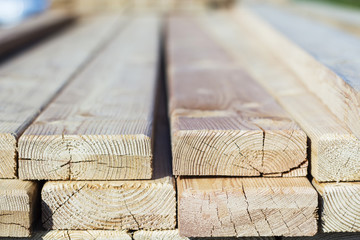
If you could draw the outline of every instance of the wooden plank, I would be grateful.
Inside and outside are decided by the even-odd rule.
[[[317,233],[317,193],[306,178],[228,178],[224,177],[212,178],[198,178],[180,177],[177,179],[178,197],[178,224],[180,235],[191,237],[219,237],[232,236],[243,237],[266,236],[311,236]]]
[[[253,176],[280,175],[305,176],[307,171],[306,148],[306,135],[268,93],[253,80],[220,45],[193,20],[185,17],[175,17],[170,19],[168,26],[168,56],[169,66],[168,71],[169,79],[170,109],[172,137],[173,175],[217,175],[240,176]]]
[[[24,179],[40,179],[63,180],[71,179],[82,180],[112,180],[135,179],[151,179],[152,173],[152,127],[157,77],[159,34],[159,19],[154,17],[145,17],[133,19],[99,55],[80,73],[73,80],[67,87],[39,116],[35,121],[23,134],[19,140],[19,178]]]
[[[287,59],[280,58],[273,54],[266,46],[264,42],[255,35],[252,26],[252,17],[245,11],[240,15],[235,15],[237,21],[225,16],[219,16],[211,18],[203,18],[203,23],[206,27],[226,49],[236,57],[239,62],[251,75],[256,80],[264,86],[276,99],[281,105],[297,122],[310,138],[311,168],[312,176],[319,181],[339,181],[360,180],[360,169],[359,155],[360,151],[360,142],[348,129],[345,124],[337,119],[320,100],[313,95],[301,82],[297,75],[285,66]]]
[[[123,231],[101,230],[88,230],[84,231],[76,230],[51,230],[49,231],[39,231],[34,233],[31,237],[21,238],[17,238],[17,240],[55,240],[53,239],[60,240],[95,240],[93,239],[100,240],[132,240],[131,236],[127,232]],[[2,240],[9,240],[11,239],[5,238]]]
[[[38,201],[38,184],[34,182],[17,180],[13,179],[9,179],[7,180],[0,180],[0,237],[28,237],[31,233],[31,229],[32,225],[35,220],[39,212],[40,214],[40,209],[37,209]]]
[[[176,223],[176,197],[175,182],[171,172],[171,154],[169,130],[169,126],[167,118],[165,97],[164,94],[165,90],[159,90],[159,99],[157,103],[158,108],[154,127],[155,131],[154,152],[154,175],[152,180],[122,181],[67,181],[49,182],[45,183],[42,192],[42,204],[43,214],[42,218],[43,226],[48,229],[113,229],[117,230],[124,229],[137,230],[141,229],[152,230],[158,230],[175,229]]]
[[[286,10],[293,11],[296,13],[304,15],[305,17],[309,17],[317,20],[334,26],[340,29],[356,35],[360,35],[360,27],[359,29],[360,21],[360,16],[358,11],[355,7],[355,9],[347,7],[342,7],[338,5],[335,5],[324,2],[310,1],[289,1],[289,4],[285,4]]]
[[[287,59],[286,64],[295,72],[310,91],[317,95],[338,118],[345,123],[358,138],[360,138],[360,96],[360,84],[359,80],[360,74],[358,70],[360,65],[360,60],[358,57],[360,53],[360,46],[358,38],[329,26],[294,14],[288,13],[280,9],[269,6],[255,6],[250,8],[277,30],[272,29],[269,25],[262,22],[259,19],[251,21],[251,26],[256,33],[258,38],[267,39],[266,44],[271,48],[273,52],[285,59]]]
[[[360,195],[360,182],[338,183],[320,183],[313,179],[313,184],[316,189],[320,195],[320,205],[321,227],[323,232],[360,232],[360,221],[359,223],[360,215],[359,207]]]
[[[75,18],[70,14],[63,11],[50,11],[37,15],[28,19],[16,26],[7,28],[0,28],[0,56],[3,56],[25,45],[35,41],[57,31],[58,30],[72,22]]]
[[[146,231],[142,230],[134,232],[133,237],[134,240],[191,240],[189,239],[196,240],[210,240],[215,238],[193,238],[183,237],[179,235],[179,231],[176,229],[177,230],[172,230],[152,231]],[[275,240],[275,238],[271,237],[250,237],[246,238],[241,238],[241,240]],[[234,240],[239,238],[237,238],[229,237],[229,238],[225,237],[220,239],[225,240]]]
[[[288,237],[281,238],[284,240],[356,240],[360,239],[360,233],[319,233],[312,237],[292,237],[286,238]]]
[[[109,39],[119,26],[121,21],[118,16],[111,15],[85,19],[78,24],[61,35],[47,41],[29,50],[25,53],[7,62],[0,66],[0,134],[0,178],[15,178],[17,173],[17,141],[22,132],[27,128],[40,112],[61,89],[91,57],[95,55],[102,46]]]

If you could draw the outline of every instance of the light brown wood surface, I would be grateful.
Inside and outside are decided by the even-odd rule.
[[[132,240],[131,236],[127,232],[123,231],[101,230],[83,230],[85,231],[77,230],[51,230],[49,231],[38,231],[34,233],[31,237],[23,238],[15,238],[18,240]],[[5,238],[2,240],[10,240],[9,238]]]
[[[312,237],[285,237],[281,239],[285,240],[356,240],[360,239],[360,233],[319,233]]]
[[[42,192],[42,204],[43,214],[42,218],[43,226],[48,229],[113,229],[117,230],[124,229],[137,230],[141,229],[154,230],[158,230],[175,229],[176,223],[176,198],[175,181],[171,173],[171,153],[170,146],[169,125],[167,120],[165,96],[164,95],[165,89],[160,85],[157,103],[157,110],[155,123],[154,156],[154,175],[151,180],[123,181],[55,181],[45,183]]]
[[[360,232],[360,209],[359,205],[360,199],[360,182],[338,183],[319,183],[314,179],[312,183],[320,195],[320,220],[322,232]]]
[[[39,116],[22,135],[19,141],[19,177],[23,179],[40,179],[63,180],[69,179],[86,180],[152,179],[152,127],[157,77],[159,34],[159,19],[155,17],[144,17],[132,19],[104,50],[80,73],[73,80],[66,88]]]
[[[191,240],[189,239],[196,240],[208,240],[215,239],[213,238],[192,238],[184,237],[180,236],[179,232],[176,228],[176,230],[172,230],[152,231],[146,231],[142,230],[134,232],[133,237],[134,240]],[[241,240],[275,240],[275,238],[271,237],[250,237],[246,238],[241,238]],[[224,239],[223,237],[220,239],[225,240],[234,240],[239,238],[228,237],[230,238],[225,237]]]
[[[168,38],[167,45],[169,88],[169,105],[171,121],[172,138],[173,170],[174,175],[219,175],[242,176],[264,176],[268,175],[285,176],[305,176],[307,164],[306,155],[306,135],[268,93],[253,80],[237,63],[196,21],[186,17],[172,17],[168,23]]]
[[[210,178],[200,178],[180,177],[177,180],[178,194],[178,223],[179,231],[181,236],[195,237],[218,237],[231,236],[244,237],[267,236],[313,236],[317,231],[317,193],[306,178],[228,178],[224,177]]]
[[[248,26],[257,34],[257,38],[268,40],[264,44],[268,46],[275,54],[285,59],[287,64],[293,72],[298,75],[302,82],[313,94],[317,95],[326,106],[342,121],[350,128],[354,135],[360,138],[360,92],[359,72],[360,60],[358,57],[360,53],[360,47],[358,43],[358,38],[343,31],[340,31],[327,25],[277,7],[256,5],[251,7],[252,12],[257,16],[249,16],[252,14],[244,14],[245,11],[240,11],[238,15],[249,17]]]
[[[40,210],[38,207],[38,184],[34,182],[17,180],[13,179],[0,180],[0,237],[26,237],[30,236],[31,232],[31,228],[33,223],[36,219],[39,214]]]
[[[360,142],[351,132],[346,125],[333,115],[323,103],[306,88],[296,74],[289,69],[284,62],[287,59],[279,58],[268,49],[260,38],[255,35],[251,27],[251,20],[244,11],[244,15],[237,15],[235,20],[225,15],[219,15],[202,19],[201,21],[209,32],[214,35],[219,42],[228,50],[251,75],[254,79],[260,83],[273,95],[283,108],[287,111],[306,133],[310,137],[311,169],[312,176],[319,181],[341,181],[358,180],[360,176],[359,168],[360,164],[358,160],[360,156]]]
[[[61,89],[91,57],[95,55],[102,46],[114,33],[122,21],[118,16],[111,15],[85,19],[65,32],[50,39],[43,43],[8,61],[0,66],[0,93],[1,99],[0,110],[0,178],[15,178],[17,174],[17,141],[19,137],[41,111]]]
[[[73,21],[75,17],[64,11],[53,10],[29,18],[25,20],[21,23],[15,26],[4,28],[0,28],[0,56],[4,56],[4,55],[17,50],[25,45],[33,42],[59,30]]]

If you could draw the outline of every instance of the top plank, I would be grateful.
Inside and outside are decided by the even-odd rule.
[[[287,60],[287,63],[293,71],[297,73],[308,89],[318,96],[339,119],[345,122],[355,135],[360,139],[360,73],[358,70],[360,66],[360,40],[356,37],[322,23],[293,14],[269,5],[262,6],[258,5],[254,5],[249,8],[276,29],[274,32],[266,31],[266,35],[267,43],[279,54]],[[282,51],[278,51],[279,47]]]
[[[64,26],[70,23],[74,20],[74,16],[70,14],[63,11],[57,11],[53,10],[53,11],[46,12],[30,18],[26,20],[18,25],[10,28],[6,28],[0,29],[0,57],[16,50],[24,45],[32,42],[43,37],[60,29]]]
[[[152,173],[152,127],[155,97],[156,93],[159,34],[159,18],[150,17],[134,18],[88,66],[80,73],[74,79],[54,101],[44,110],[30,127],[24,132],[19,141],[19,178],[24,179],[40,179],[63,180],[69,179],[96,180],[151,179]]]
[[[173,170],[174,175],[219,175],[242,176],[300,176],[306,175],[306,135],[268,93],[253,80],[219,44],[212,39],[194,19],[183,17],[174,17],[169,20],[167,50],[169,65],[168,71],[169,77],[170,111],[172,136]]]
[[[112,36],[113,32],[118,28],[121,21],[118,16],[101,16],[89,19],[85,19],[55,38],[49,40],[0,66],[0,178],[15,178],[17,174],[17,140],[22,133],[38,115],[39,113],[61,89],[91,57],[95,55],[105,42]]]

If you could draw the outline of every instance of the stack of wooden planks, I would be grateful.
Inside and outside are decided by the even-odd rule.
[[[207,12],[199,14],[173,14],[166,18],[147,13],[125,15],[119,12],[83,17],[60,32],[10,57],[0,65],[0,239],[89,239],[157,240],[224,239],[360,239],[358,204],[360,197],[360,158],[359,89],[357,55],[360,50],[358,39],[320,23],[304,18],[277,6],[253,4],[228,11]],[[28,32],[38,33],[50,26],[35,23],[31,28],[21,27],[10,34],[15,43]],[[72,17],[66,14],[48,25],[70,23]]]
[[[180,235],[188,237],[218,237],[291,236],[310,236],[315,234],[317,230],[316,212],[317,206],[317,195],[307,178],[306,135],[283,109],[276,102],[218,42],[205,28],[214,25],[201,23],[196,19],[184,16],[170,18],[167,30],[168,84],[169,94],[169,114],[171,121],[173,164],[173,174],[177,176],[178,198],[178,224]]]
[[[97,236],[104,239],[130,238],[126,231],[139,229],[150,230],[176,229],[176,200],[175,183],[171,173],[170,148],[165,99],[157,99],[159,66],[160,20],[157,16],[131,17],[119,17],[115,14],[84,19],[61,34],[31,49],[2,65],[0,69],[1,109],[1,178],[20,178],[11,180],[0,180],[0,237],[30,237],[32,226],[40,214],[39,202],[41,198],[41,227],[48,231],[36,233],[35,238],[55,239],[64,236],[71,238],[86,238]],[[42,188],[36,180],[46,180]],[[164,107],[155,107],[156,102]]]

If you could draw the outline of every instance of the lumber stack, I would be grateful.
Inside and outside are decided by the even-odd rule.
[[[169,165],[169,156],[161,149],[166,143],[166,126],[159,114],[155,119],[155,106],[157,79],[159,32],[160,20],[155,17],[129,18],[124,27],[71,82],[49,105],[25,131],[19,139],[19,177],[25,179],[62,180],[85,180],[83,181],[47,181],[42,190],[42,224],[45,229],[62,230],[130,230],[147,229],[151,230],[172,229],[176,226],[176,209],[175,188]],[[156,131],[152,123],[156,122]],[[144,45],[143,38],[148,39]]]
[[[311,172],[313,177],[313,184],[321,196],[321,230],[325,232],[356,232],[358,228],[357,200],[359,191],[357,182],[340,183],[343,181],[358,181],[359,140],[349,126],[350,122],[342,121],[340,113],[335,115],[328,108],[330,103],[325,101],[336,98],[340,101],[349,101],[341,96],[348,95],[344,92],[336,95],[332,95],[339,88],[328,90],[330,96],[324,100],[317,95],[326,93],[321,85],[333,84],[333,77],[339,79],[335,82],[347,88],[352,87],[338,77],[346,75],[349,71],[347,64],[356,64],[353,60],[337,52],[332,55],[343,59],[344,64],[343,69],[348,69],[341,72],[342,65],[337,64],[338,73],[331,72],[335,70],[321,60],[331,61],[324,54],[332,51],[325,51],[325,44],[320,46],[319,37],[309,38],[299,40],[299,34],[295,34],[294,29],[300,29],[304,32],[308,29],[312,29],[317,25],[312,22],[296,20],[291,21],[291,15],[271,8],[258,7],[251,10],[243,8],[235,11],[229,16],[220,15],[201,19],[203,23],[212,34],[237,60],[251,75],[258,82],[267,89],[282,107],[287,111],[306,133],[310,139]],[[253,12],[262,16],[277,29],[285,34],[291,32],[291,40],[298,40],[297,44],[304,47],[305,51],[287,39]],[[347,35],[343,32],[338,43],[341,50],[347,45],[341,40]],[[309,78],[313,79],[314,84],[320,84],[315,87],[308,88],[306,82]],[[332,28],[326,27],[318,27],[317,31],[325,31],[328,35]],[[347,109],[350,115],[356,113],[351,109]],[[328,75],[328,80],[318,80]],[[333,36],[338,36],[337,31],[333,30]],[[316,79],[321,71],[323,75]],[[313,36],[309,31],[306,36]],[[288,59],[285,55],[294,57]],[[306,72],[312,69],[312,74]],[[300,24],[299,28],[296,24]],[[351,91],[355,91],[355,87]]]
[[[19,180],[4,180],[11,178],[18,178],[18,139],[24,131],[38,115],[39,113],[88,60],[94,55],[111,36],[114,29],[114,25],[118,25],[120,20],[115,16],[103,16],[90,19],[84,19],[54,38],[50,38],[43,43],[27,50],[22,54],[15,57],[1,65],[0,70],[1,108],[0,143],[1,141],[0,170],[0,182],[2,189],[0,197],[4,203],[0,205],[1,214],[0,219],[1,225],[0,236],[25,237],[30,235],[32,224],[40,213],[38,206],[39,194],[39,183]],[[87,37],[95,32],[97,36],[93,38]],[[73,56],[69,61],[68,55]],[[101,30],[97,29],[101,26]]]
[[[320,101],[316,109],[315,105],[309,106],[299,103],[305,99],[293,96],[293,114],[311,138],[313,184],[321,196],[321,224],[323,232],[357,232],[360,228],[358,216],[359,183],[353,181],[359,181],[359,120],[359,89],[357,53],[360,49],[358,39],[346,33],[325,25],[311,21],[300,16],[288,13],[281,9],[269,7],[264,8],[256,6],[251,9],[275,28],[270,28],[265,24],[261,24],[260,20],[255,19],[253,27],[257,26],[257,37],[267,37],[267,44],[272,53],[277,52],[279,58],[285,59],[283,53],[276,50],[281,47],[286,50],[288,59],[285,64],[295,73],[309,96],[315,95]],[[299,111],[310,113],[319,121],[316,126],[300,116]],[[290,100],[284,97],[284,104],[289,104]],[[284,22],[285,19],[294,24],[290,26]],[[309,101],[314,98],[308,97]],[[315,98],[312,102],[316,102]]]
[[[187,237],[244,237],[267,236],[310,236],[315,234],[317,230],[316,215],[317,195],[307,178],[306,135],[283,109],[275,101],[207,31],[203,25],[193,17],[171,17],[168,23],[167,53],[168,65],[169,114],[171,122],[173,165],[173,174],[177,175],[178,201],[178,224],[180,235]],[[257,178],[245,178],[250,176]]]

